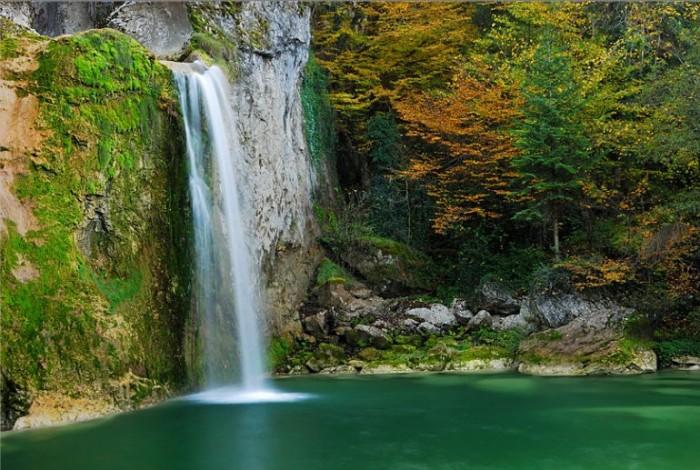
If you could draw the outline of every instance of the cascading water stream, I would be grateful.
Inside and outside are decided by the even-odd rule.
[[[250,219],[245,219],[249,212],[242,207],[240,195],[243,155],[230,105],[228,83],[222,71],[217,66],[207,68],[200,64],[181,64],[167,63],[175,75],[185,127],[195,245],[195,290],[197,315],[200,320],[202,349],[206,384],[208,388],[238,384],[240,392],[249,394],[266,390],[261,322],[259,271],[249,238]]]

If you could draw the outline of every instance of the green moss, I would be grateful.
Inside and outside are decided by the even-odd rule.
[[[480,346],[487,346],[503,352],[500,357],[514,357],[517,353],[520,343],[525,336],[523,332],[517,329],[498,331],[483,327],[472,333],[471,337],[474,344]]]
[[[268,367],[273,371],[277,370],[287,362],[293,350],[293,345],[287,340],[283,338],[273,337],[269,343],[267,351]]]
[[[230,80],[235,80],[238,75],[237,65],[238,61],[238,45],[232,38],[231,34],[220,26],[218,21],[212,18],[226,17],[230,22],[237,22],[236,17],[241,7],[234,2],[209,3],[205,2],[196,4],[188,4],[189,18],[194,30],[190,43],[190,49],[187,53],[194,53],[210,65],[215,64],[222,68]]]
[[[110,311],[116,309],[121,303],[133,299],[141,289],[143,278],[143,273],[139,270],[135,269],[125,278],[116,277],[108,278],[102,278],[95,275],[95,281],[97,286],[100,291],[107,299],[110,305]]]
[[[29,90],[39,98],[38,126],[46,136],[27,173],[17,178],[13,191],[33,212],[40,227],[21,237],[13,228],[2,246],[0,309],[11,314],[2,316],[2,342],[3,370],[24,385],[68,390],[80,384],[117,377],[132,368],[161,382],[182,380],[180,347],[187,303],[180,300],[186,295],[188,270],[175,246],[187,246],[185,223],[170,220],[175,208],[186,207],[178,134],[165,112],[177,109],[169,72],[133,39],[109,29],[62,37],[49,42],[38,58],[39,67],[29,79]],[[30,263],[40,275],[37,279],[21,283],[11,272],[20,261]],[[91,206],[103,203],[109,206],[108,214]],[[79,245],[80,234],[90,235]]]
[[[476,346],[461,354],[460,358],[463,360],[478,359],[494,359],[508,357],[512,357],[513,355],[512,351],[502,347],[496,346]]]
[[[16,57],[19,53],[19,42],[17,38],[13,37],[8,37],[0,39],[0,60],[3,60]]]
[[[309,58],[304,71],[304,76],[300,92],[304,118],[304,129],[307,144],[313,165],[318,169],[321,162],[335,159],[335,131],[333,113],[328,93],[328,78],[312,54]]]
[[[349,284],[353,283],[354,281],[353,277],[343,268],[329,259],[328,258],[324,258],[319,265],[316,277],[316,286],[319,287],[330,283]]]

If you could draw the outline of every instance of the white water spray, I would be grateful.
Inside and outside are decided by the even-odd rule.
[[[259,267],[249,239],[250,220],[245,217],[250,212],[244,210],[240,193],[243,155],[229,101],[229,87],[223,72],[217,67],[206,68],[200,64],[169,64],[175,74],[185,126],[196,257],[195,285],[196,307],[201,329],[206,383],[208,388],[230,385],[238,382],[240,391],[249,395],[266,391],[262,332]]]

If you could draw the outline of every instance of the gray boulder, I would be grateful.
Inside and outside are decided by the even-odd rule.
[[[671,358],[672,367],[684,370],[700,370],[700,357],[687,355],[683,355],[679,356],[675,356]]]
[[[501,315],[508,315],[517,314],[520,309],[520,302],[515,299],[511,291],[501,284],[493,281],[483,282],[479,289],[480,303],[480,308],[488,311],[494,314]]]
[[[380,329],[374,326],[362,325],[358,325],[350,330],[346,330],[345,334],[346,342],[352,346],[361,347],[371,346],[380,349],[386,349],[390,344],[390,340],[386,334]]]
[[[420,323],[414,319],[408,318],[401,321],[399,326],[400,332],[410,334],[416,332]]]
[[[467,325],[469,321],[474,315],[472,311],[468,308],[465,300],[461,299],[455,299],[451,306],[451,311],[458,323],[462,325]]]
[[[311,335],[315,337],[322,337],[327,335],[330,329],[330,325],[331,315],[326,311],[324,310],[315,314],[306,316],[302,321],[304,330]]]
[[[440,333],[440,329],[433,324],[428,322],[423,322],[418,325],[417,329],[420,334],[424,336],[429,336],[436,335]]]
[[[0,17],[8,18],[16,24],[22,26],[22,27],[31,29],[33,20],[34,11],[30,2],[26,1],[24,2],[0,2]]]
[[[473,330],[482,327],[491,327],[493,322],[493,318],[489,312],[485,310],[480,310],[474,317],[470,319],[467,326],[469,330]]]
[[[190,23],[186,4],[177,2],[145,2],[127,1],[111,13],[108,19],[108,26],[121,31],[133,37],[160,58],[176,58],[183,53],[193,33],[192,27]]]
[[[621,306],[607,299],[589,300],[576,293],[557,292],[553,293],[544,293],[530,297],[529,308],[542,326],[550,328],[556,328],[565,325],[578,318],[588,319],[589,322],[598,322],[603,320],[610,321],[620,321],[630,314],[632,310]],[[595,324],[596,327],[605,326]]]
[[[445,306],[441,304],[432,304],[430,308],[416,308],[410,309],[405,312],[405,315],[416,320],[427,322],[439,327],[451,326],[456,323],[456,319],[452,312]]]
[[[533,333],[538,330],[538,323],[537,319],[530,309],[527,303],[522,303],[519,314],[511,315],[504,317],[493,317],[492,328],[495,330],[500,331],[512,329],[518,329],[527,334]]]

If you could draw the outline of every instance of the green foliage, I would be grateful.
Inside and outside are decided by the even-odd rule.
[[[658,343],[655,349],[658,356],[659,366],[664,367],[669,367],[672,363],[671,359],[678,356],[689,355],[697,357],[700,357],[700,340],[682,339],[673,339],[675,340],[662,341]]]
[[[505,356],[510,357],[514,357],[517,352],[520,342],[525,335],[522,331],[515,329],[501,331],[497,331],[482,327],[471,334],[472,341],[477,345],[484,345],[500,349],[505,352]]]
[[[316,277],[316,286],[320,287],[329,283],[333,284],[338,283],[345,284],[349,284],[353,282],[352,276],[343,268],[329,259],[328,258],[324,258],[319,265]]]
[[[6,37],[0,36],[0,60],[3,60],[13,58],[17,56],[19,52],[19,40],[15,37],[10,36]]]
[[[335,133],[333,111],[329,100],[327,88],[328,84],[326,75],[312,54],[306,65],[300,93],[304,117],[304,127],[307,144],[312,161],[318,170],[319,163],[335,159]]]
[[[526,208],[516,213],[515,218],[531,221],[545,221],[555,228],[555,256],[559,256],[558,224],[567,207],[575,203],[580,192],[585,169],[591,164],[591,156],[586,152],[589,146],[581,119],[581,112],[584,104],[579,87],[573,76],[571,60],[564,50],[550,34],[546,34],[535,52],[532,64],[521,87],[524,102],[522,110],[523,117],[514,130],[516,145],[521,153],[512,159],[512,165],[519,173],[519,190],[516,194],[525,200]]]
[[[283,338],[273,337],[270,341],[267,352],[268,368],[275,371],[286,363],[293,349],[293,345],[287,340]]]

